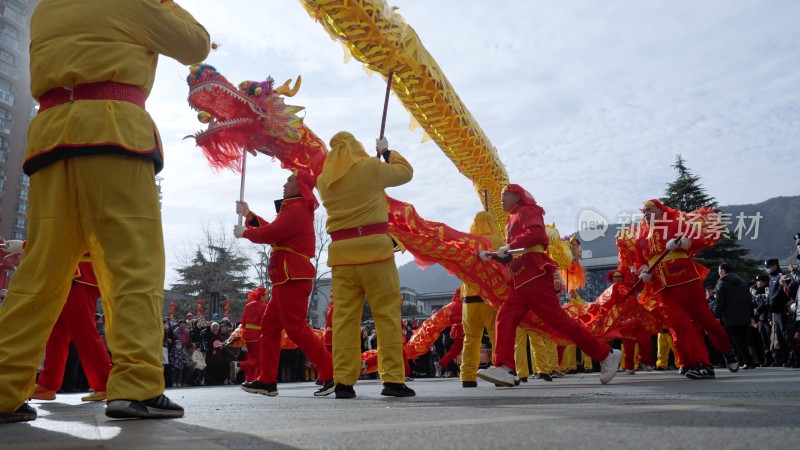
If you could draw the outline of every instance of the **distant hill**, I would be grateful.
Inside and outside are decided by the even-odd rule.
[[[796,247],[792,238],[795,233],[800,233],[800,195],[788,197],[776,197],[757,204],[736,205],[724,206],[720,208],[723,212],[732,214],[731,220],[732,224],[728,227],[732,229],[736,226],[737,221],[736,217],[741,213],[747,218],[751,218],[760,213],[757,239],[752,239],[754,230],[744,236],[740,241],[741,246],[750,250],[748,257],[762,262],[766,259],[775,257],[780,258],[783,266],[789,258],[793,259],[796,254]],[[748,226],[752,221],[752,219],[745,219]]]
[[[755,227],[746,233],[742,232],[741,246],[751,251],[748,257],[762,262],[768,258],[779,257],[784,268],[788,260],[795,262],[796,249],[792,237],[795,233],[800,233],[800,195],[794,196],[776,197],[757,204],[733,205],[719,207],[722,212],[731,214],[729,228],[733,232],[737,223],[737,217],[741,213],[745,219],[744,224],[749,227],[758,213],[761,217],[758,221],[758,234],[754,240]],[[413,261],[398,268],[401,286],[413,288],[418,294],[451,291],[462,284],[458,278],[450,275],[438,264],[421,269]],[[608,232],[606,236],[583,244],[583,250],[592,250],[594,258],[610,256],[616,256],[616,249],[613,232]]]
[[[457,277],[449,275],[442,266],[436,264],[422,269],[413,261],[399,267],[400,286],[414,289],[418,294],[453,291],[462,284]]]

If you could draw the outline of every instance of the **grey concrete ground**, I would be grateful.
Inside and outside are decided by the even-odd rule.
[[[81,404],[79,394],[59,395],[55,402],[33,402],[40,419],[30,423],[0,425],[0,449],[22,450],[35,449],[318,449],[513,449],[528,448],[601,449],[656,448],[687,449],[703,448],[748,449],[800,447],[800,369],[760,369],[733,374],[718,368],[716,380],[691,381],[672,371],[618,375],[609,385],[600,385],[597,374],[567,376],[549,383],[535,379],[516,388],[497,388],[479,380],[479,388],[463,389],[458,379],[421,379],[408,383],[418,392],[416,397],[402,399],[381,397],[378,381],[360,381],[356,387],[358,398],[350,400],[311,396],[317,387],[310,383],[280,384],[277,398],[248,394],[233,386],[168,389],[167,395],[187,409],[185,418],[174,420],[110,420],[103,415],[104,404]]]

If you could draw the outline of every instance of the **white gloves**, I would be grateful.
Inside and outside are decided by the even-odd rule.
[[[479,252],[478,255],[479,258],[484,261],[490,261],[492,258],[490,254],[490,252],[484,250]]]
[[[377,150],[379,154],[381,154],[386,150],[387,150],[389,145],[386,137],[376,139],[376,150]]]
[[[245,201],[237,200],[236,203],[236,213],[245,217],[246,218],[251,211],[250,211],[248,203]]]
[[[241,225],[234,225],[233,233],[236,238],[242,238],[244,232],[247,228],[245,226]]]
[[[682,237],[676,242],[674,238],[669,240],[666,245],[666,250],[673,251],[679,248],[686,250],[691,246],[691,239],[687,237]]]
[[[0,243],[0,248],[1,248],[8,253],[15,254],[22,254],[24,247],[24,242],[21,240],[8,240],[1,244]]]
[[[678,243],[673,239],[669,239],[671,240],[668,240],[665,247],[666,247],[666,250],[671,251],[673,251],[678,248]]]
[[[500,258],[504,258],[508,256],[508,252],[510,248],[508,245],[504,245],[499,248],[497,252],[497,256]]]
[[[647,265],[643,265],[639,273],[639,277],[644,283],[648,283],[652,281],[653,275],[649,273],[650,267]]]

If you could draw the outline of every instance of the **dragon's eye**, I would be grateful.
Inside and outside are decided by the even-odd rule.
[[[202,111],[197,114],[198,119],[201,123],[206,124],[210,122],[213,116],[209,113],[204,111]]]

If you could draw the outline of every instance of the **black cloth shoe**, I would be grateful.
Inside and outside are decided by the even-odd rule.
[[[729,371],[734,373],[738,371],[739,365],[736,356],[734,352],[730,352],[722,355],[725,361],[725,365]]]
[[[146,419],[179,418],[184,416],[184,409],[163,395],[144,401],[124,400],[114,400],[108,401],[105,414],[107,417],[121,419],[131,418]]]
[[[26,403],[25,403],[13,412],[9,413],[0,413],[0,423],[12,423],[30,421],[36,420],[37,416],[37,411]]]
[[[529,382],[527,377],[522,377],[524,378],[519,378],[519,381],[525,383]]]
[[[462,381],[462,387],[465,388],[474,388],[478,386],[478,385],[477,381]]]
[[[314,396],[320,397],[322,396],[326,396],[331,394],[334,392],[335,386],[333,380],[329,380],[331,381],[324,382],[321,388],[318,390],[314,392]]]
[[[346,399],[355,398],[356,394],[352,385],[336,384],[334,390],[335,398],[340,399]]]
[[[262,383],[256,380],[257,381],[253,381],[242,383],[241,389],[247,392],[252,393],[260,394],[270,396],[278,396],[278,391],[276,383]]]
[[[655,369],[655,371],[665,371],[668,370],[660,366],[656,366]]]
[[[569,369],[563,372],[563,373],[567,375],[573,375],[578,373],[578,371],[574,369]]]
[[[416,396],[415,391],[408,387],[404,384],[400,383],[383,383],[383,389],[380,394],[384,396],[403,397],[407,397]]]
[[[541,379],[545,381],[551,382],[553,380],[550,374],[546,373],[537,373],[536,376],[536,378]]]

